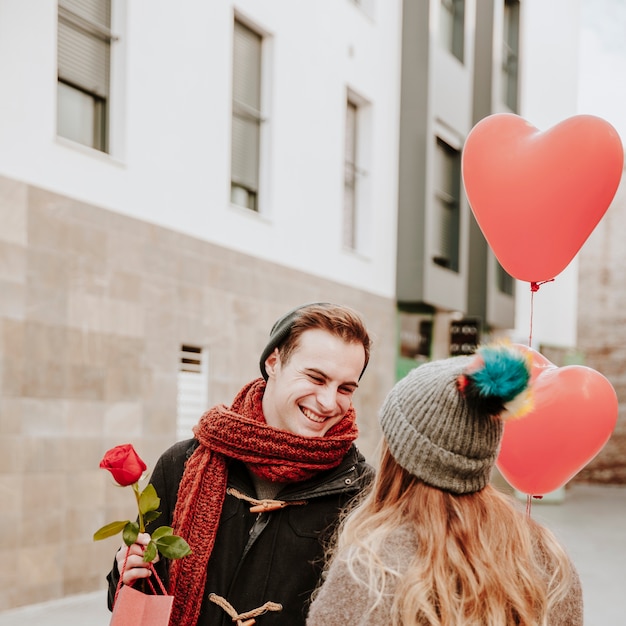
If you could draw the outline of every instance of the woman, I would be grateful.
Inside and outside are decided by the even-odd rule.
[[[360,625],[403,626],[515,625],[577,625],[583,623],[582,592],[575,568],[550,531],[530,518],[513,499],[497,491],[489,483],[502,436],[504,419],[527,413],[531,405],[529,364],[526,357],[512,346],[498,345],[482,347],[476,355],[435,361],[416,368],[392,388],[381,409],[380,420],[384,436],[380,466],[372,488],[361,503],[344,520],[321,587],[315,594],[306,626]]]

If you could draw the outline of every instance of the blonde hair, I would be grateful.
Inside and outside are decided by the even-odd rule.
[[[380,468],[374,483],[359,505],[352,509],[341,523],[334,558],[344,558],[352,576],[366,587],[374,601],[373,609],[387,599],[388,589],[394,589],[389,624],[407,626],[421,625],[440,626],[488,624],[492,626],[515,624],[523,626],[547,625],[547,618],[554,606],[566,596],[573,580],[571,562],[550,531],[532,520],[507,496],[490,485],[473,494],[455,495],[427,485],[397,464],[383,442]],[[406,571],[396,571],[381,558],[380,547],[397,529],[406,529],[415,541],[416,550]]]

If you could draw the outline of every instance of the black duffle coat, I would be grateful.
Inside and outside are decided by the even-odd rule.
[[[239,614],[255,609],[270,601],[283,606],[280,612],[268,612],[255,618],[257,626],[304,626],[311,594],[318,584],[323,566],[324,551],[338,520],[339,513],[371,480],[374,472],[354,445],[336,469],[324,471],[305,481],[285,485],[274,498],[282,501],[307,503],[282,508],[271,512],[250,513],[250,502],[226,493],[214,548],[209,561],[201,612],[196,625],[176,625],[181,626],[233,626],[232,618],[220,607],[208,600],[209,594],[214,593],[226,599]],[[146,528],[151,533],[160,525],[171,526],[179,485],[186,461],[198,445],[196,439],[176,443],[162,455],[155,466],[151,479],[160,499],[161,516]],[[228,467],[228,486],[252,498],[256,497],[254,486],[246,467],[240,461],[230,460]],[[115,564],[108,576],[110,609],[119,577]],[[157,565],[157,571],[167,586],[167,559],[162,559]]]

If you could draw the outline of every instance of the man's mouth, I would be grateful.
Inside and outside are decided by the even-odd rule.
[[[300,407],[302,412],[308,419],[317,423],[324,423],[328,417],[321,416],[304,407]]]

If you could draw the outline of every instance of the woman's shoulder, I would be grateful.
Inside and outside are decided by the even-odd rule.
[[[569,554],[548,529],[537,523],[535,527],[534,546],[535,554],[545,571],[546,579],[551,581],[559,564],[566,570],[559,575],[565,577],[566,585],[562,592],[561,598],[551,610],[550,623],[555,625],[582,626],[584,615],[582,586],[578,572]]]
[[[414,528],[410,524],[405,524],[391,530],[386,537],[382,545],[384,549],[390,552],[398,553],[407,557],[412,557],[417,547],[417,540]]]
[[[369,552],[375,554],[379,563],[383,564],[386,569],[400,573],[405,572],[409,567],[417,552],[417,540],[415,532],[410,525],[404,525],[388,529],[377,529],[367,540]],[[353,545],[346,548],[342,555],[345,560],[350,562],[356,554],[363,556],[362,547]]]

